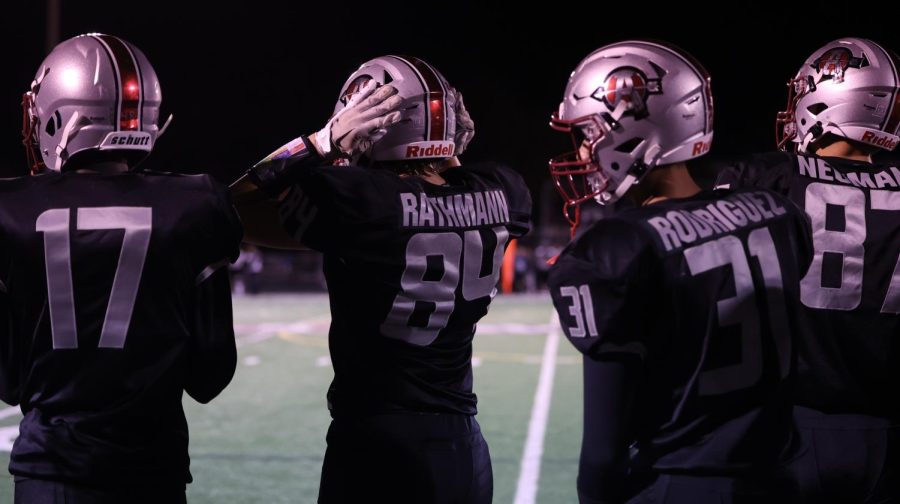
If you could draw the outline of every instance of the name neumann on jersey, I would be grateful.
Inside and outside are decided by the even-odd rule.
[[[425,194],[405,193],[400,193],[400,201],[403,211],[403,219],[402,226],[407,227],[466,227],[506,223],[510,221],[507,201],[502,190],[492,190],[433,197]]]
[[[860,172],[836,170],[824,160],[819,158],[799,156],[798,161],[798,167],[800,175],[827,181],[864,188],[876,189],[900,187],[900,169],[895,167],[885,168],[875,172],[864,171]]]

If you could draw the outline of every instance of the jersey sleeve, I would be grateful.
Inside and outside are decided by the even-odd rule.
[[[227,188],[208,176],[203,176],[207,179],[209,189],[204,196],[202,208],[193,227],[195,231],[194,267],[196,275],[195,280],[198,285],[208,278],[217,270],[236,260],[240,253],[240,245],[243,235],[241,223],[233,206]]]
[[[238,259],[242,237],[242,227],[226,187],[208,177],[209,189],[202,214],[203,220],[195,225],[197,241],[196,248],[199,254],[196,266],[198,271],[195,281],[192,338],[189,350],[190,367],[185,383],[185,391],[198,402],[205,403],[214,398],[230,381],[234,373],[237,360],[233,327],[230,282],[226,266]]]
[[[498,182],[502,185],[507,198],[510,220],[509,229],[511,238],[518,238],[528,233],[531,229],[532,201],[530,192],[521,176],[511,168],[502,164],[496,166],[495,175]]]
[[[794,155],[782,152],[771,152],[740,157],[728,158],[711,161],[712,168],[716,173],[715,188],[735,189],[750,187],[768,189],[780,194],[786,194],[790,183],[789,176],[794,164]]]
[[[295,183],[298,177],[302,175],[304,168],[321,165],[324,160],[311,145],[308,137],[300,136],[283,145],[245,172],[252,183],[269,196],[274,197],[281,193],[284,189]]]
[[[641,364],[630,356],[610,355],[595,360],[588,357],[583,358],[583,374],[584,400],[582,442],[577,481],[579,500],[582,504],[599,504],[626,501],[626,485],[629,461],[628,447],[632,440],[632,433],[629,427],[633,424],[631,417],[634,394],[640,381]]]
[[[202,403],[207,403],[220,393],[228,384],[234,375],[237,359],[233,322],[230,284],[227,269],[218,269],[195,289],[194,323],[191,343],[189,347],[189,364],[184,388],[192,398]]]
[[[302,245],[321,252],[339,252],[361,232],[360,224],[370,223],[384,210],[375,203],[384,201],[384,188],[379,188],[377,178],[368,176],[366,169],[352,166],[320,166],[304,168],[296,173],[295,181],[286,194],[277,204],[279,219],[286,232]]]
[[[561,325],[568,339],[580,352],[593,358],[606,354],[632,354],[644,359],[650,335],[648,316],[654,308],[656,294],[654,286],[658,284],[658,265],[651,242],[633,223],[617,219],[612,219],[599,222],[566,248],[552,269],[548,282]]]

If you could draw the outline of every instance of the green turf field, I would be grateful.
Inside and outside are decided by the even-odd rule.
[[[209,405],[199,405],[185,395],[191,437],[190,446],[194,483],[187,488],[190,503],[315,503],[328,419],[324,396],[332,374],[327,348],[328,306],[325,295],[262,295],[235,299],[235,320],[239,349],[239,364],[233,383]],[[545,435],[532,434],[532,452],[543,439],[543,452],[525,472],[531,478],[518,485],[551,319],[550,298],[543,296],[498,296],[477,331],[475,342],[475,389],[479,397],[479,420],[492,452],[496,503],[528,503],[528,491],[515,498],[519,485],[524,491],[537,476],[536,503],[576,503],[574,486],[581,429],[581,360],[564,338],[560,338],[555,367],[545,369],[545,385],[552,383],[545,396],[550,399]],[[20,416],[14,409],[0,409],[0,458],[5,466]],[[12,480],[8,475],[0,480],[0,502],[12,501]]]

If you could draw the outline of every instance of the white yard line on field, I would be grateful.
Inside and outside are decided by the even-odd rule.
[[[514,500],[514,504],[532,504],[536,501],[545,434],[550,408],[560,335],[557,318],[554,311],[551,317],[543,354],[542,364],[530,419],[527,437],[521,461],[521,468]]]
[[[13,416],[21,414],[21,410],[19,406],[10,407],[0,410],[0,420]]]
[[[0,427],[0,452],[11,452],[12,445],[19,433],[19,426],[17,424],[12,426]],[[0,420],[19,415],[21,415],[21,410],[19,406],[9,407],[0,410]]]

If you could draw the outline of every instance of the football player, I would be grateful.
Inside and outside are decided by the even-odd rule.
[[[772,470],[792,441],[788,382],[792,369],[791,350],[792,290],[808,265],[811,248],[803,213],[784,198],[764,190],[702,191],[688,172],[686,162],[708,152],[713,134],[713,106],[709,76],[700,64],[681,50],[659,42],[629,41],[604,46],[587,56],[572,73],[551,127],[572,136],[574,151],[551,160],[550,171],[566,203],[566,213],[576,225],[578,205],[593,200],[606,206],[626,197],[635,204],[600,221],[567,246],[554,265],[549,280],[553,301],[567,338],[584,356],[584,430],[577,486],[581,502],[685,503],[789,501],[789,490]]]
[[[810,269],[799,283],[799,298],[804,308],[803,326],[798,332],[799,371],[795,413],[804,447],[793,468],[805,499],[810,502],[900,502],[900,468],[898,462],[900,407],[900,343],[894,342],[900,335],[900,172],[894,163],[873,162],[872,155],[896,149],[900,124],[900,61],[894,53],[875,42],[857,37],[831,41],[810,54],[789,84],[787,110],[777,115],[777,151],[736,161],[721,173],[718,184],[725,187],[760,187],[782,193],[806,211],[811,222],[815,255]]]
[[[249,239],[261,244],[289,246],[294,242],[322,252],[331,305],[329,344],[335,375],[327,396],[333,421],[329,429],[319,497],[319,502],[448,502],[489,503],[492,497],[492,473],[488,449],[476,420],[476,397],[472,389],[472,341],[476,325],[495,295],[503,254],[509,242],[530,229],[531,198],[520,176],[507,166],[491,163],[461,164],[457,160],[475,131],[461,97],[432,65],[413,57],[383,56],[364,63],[344,84],[333,116],[322,130],[288,143],[247,173],[233,188]],[[265,213],[266,202],[252,202],[261,191],[275,201],[277,216]]]
[[[156,73],[144,54],[135,46],[113,35],[87,34],[61,42],[42,62],[24,99],[24,140],[33,176],[0,180],[0,312],[3,321],[0,357],[0,400],[22,407],[21,431],[12,448],[9,470],[15,477],[15,503],[185,503],[185,485],[190,481],[187,424],[182,406],[183,392],[206,404],[230,382],[237,364],[226,263],[236,258],[242,232],[225,188],[204,175],[189,176],[141,171],[137,164],[151,152],[161,132],[158,126],[161,92]]]

